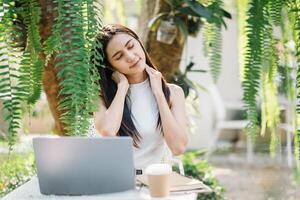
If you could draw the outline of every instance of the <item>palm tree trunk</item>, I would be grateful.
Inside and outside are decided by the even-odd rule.
[[[148,0],[144,1],[143,2],[141,12],[142,13],[139,17],[137,34],[141,37],[140,38],[144,45],[147,40],[147,38],[149,34],[149,30],[147,26],[148,23],[150,19],[154,16],[155,12],[156,4],[159,2],[156,0],[152,0],[154,1]]]
[[[59,85],[59,81],[57,78],[57,72],[54,66],[55,62],[53,56],[45,67],[44,65],[43,80],[43,87],[46,94],[49,106],[51,112],[55,122],[54,133],[61,135],[65,135],[65,125],[61,122],[60,117],[62,113],[58,109],[58,104],[60,99],[58,95],[60,89]],[[51,31],[56,13],[54,10],[54,5],[53,0],[39,0],[41,7],[40,33],[41,35],[41,42],[44,43],[47,38],[51,35]],[[41,55],[44,60],[46,55]]]
[[[171,11],[169,5],[163,0],[156,0],[154,9],[147,7],[147,5],[153,5],[154,0],[145,0],[144,5],[146,5],[142,7],[142,14],[140,24],[141,29],[143,30],[142,35],[143,42],[147,51],[149,54],[153,62],[161,72],[168,82],[171,82],[175,73],[179,68],[181,58],[185,42],[182,38],[179,31],[177,31],[177,36],[174,42],[170,45],[159,42],[156,39],[156,32],[149,32],[147,25],[148,21],[154,16],[161,12]]]

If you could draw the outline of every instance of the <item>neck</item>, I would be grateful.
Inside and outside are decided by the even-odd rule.
[[[135,75],[127,76],[127,77],[129,84],[135,84],[140,83],[146,80],[148,76],[146,71],[145,69],[142,73],[136,74]]]

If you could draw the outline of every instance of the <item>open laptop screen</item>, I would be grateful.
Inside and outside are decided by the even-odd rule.
[[[69,195],[86,195],[126,191],[135,188],[135,176],[133,156],[133,151],[132,138],[128,137],[113,137],[97,138],[75,137],[43,138],[43,137],[33,139],[33,143],[36,160],[38,178],[41,193],[46,194]]]

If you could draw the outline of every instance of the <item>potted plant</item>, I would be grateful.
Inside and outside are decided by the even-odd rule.
[[[172,44],[175,38],[176,38],[177,32],[177,27],[173,18],[168,18],[170,19],[165,19],[161,20],[160,25],[158,28],[157,33],[157,41],[168,44]]]
[[[222,24],[226,25],[223,20],[223,16],[231,18],[230,14],[223,9],[222,16],[215,15],[212,9],[214,6],[213,4],[207,7],[195,0],[166,0],[166,1],[170,7],[170,12],[162,12],[155,16],[149,21],[148,26],[151,31],[157,31],[157,40],[163,43],[167,44],[171,44],[175,39],[179,29],[181,33],[185,38],[189,35],[196,36],[198,33],[202,24],[203,24],[203,19],[207,20],[210,24],[221,20]]]

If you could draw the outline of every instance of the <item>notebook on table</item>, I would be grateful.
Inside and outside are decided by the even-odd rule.
[[[213,191],[206,185],[201,181],[196,179],[187,177],[179,174],[176,172],[172,172],[171,176],[170,177],[170,192],[173,193],[187,193],[191,192],[200,193],[209,193]],[[148,184],[147,175],[141,175],[136,177],[137,181],[138,181],[147,186],[148,186]]]

